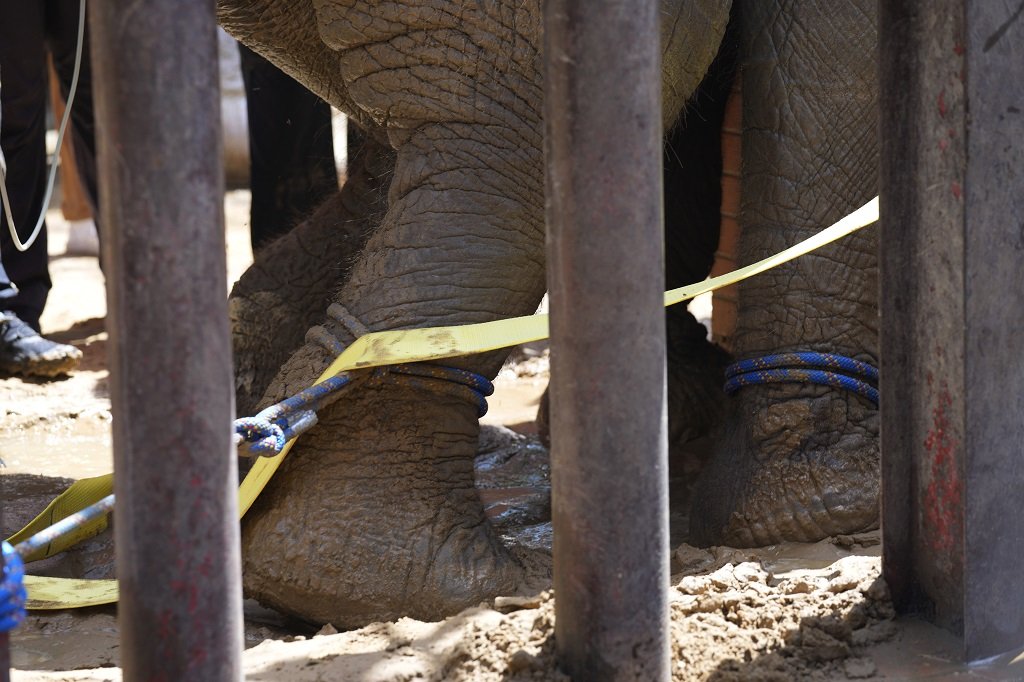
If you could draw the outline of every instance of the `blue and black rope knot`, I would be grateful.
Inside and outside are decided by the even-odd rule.
[[[274,456],[280,453],[288,441],[300,435],[317,423],[316,411],[325,398],[350,384],[352,379],[348,373],[342,373],[323,381],[263,410],[253,417],[238,418],[234,422],[234,429],[236,436],[236,445],[247,444],[249,456]]]
[[[725,392],[731,396],[744,386],[773,383],[809,383],[843,389],[864,397],[877,406],[879,402],[879,393],[877,387],[879,377],[878,370],[870,364],[840,355],[812,352],[788,352],[739,361],[726,368]]]
[[[349,373],[343,372],[263,410],[253,417],[236,419],[234,423],[236,446],[247,445],[249,456],[274,456],[280,453],[288,441],[300,435],[317,423],[316,412],[327,397],[351,385],[354,380]],[[486,377],[466,370],[422,363],[394,365],[372,369],[364,383],[371,386],[403,385],[468,400],[476,404],[478,417],[484,416],[488,410],[486,397],[493,394],[493,385]]]
[[[20,554],[5,540],[2,544],[2,553],[4,564],[2,579],[0,583],[0,633],[11,631],[23,622],[26,614],[25,610],[26,592],[23,583],[24,567]]]

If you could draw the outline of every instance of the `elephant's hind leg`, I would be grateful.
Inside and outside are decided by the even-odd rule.
[[[372,331],[472,323],[531,313],[544,293],[543,173],[540,114],[539,7],[530,4],[502,9],[489,3],[441,3],[451,11],[431,12],[397,3],[338,2],[338,21],[322,31],[338,50],[354,101],[372,115],[380,117],[397,152],[385,214],[334,299],[362,326]],[[246,589],[271,605],[305,618],[350,626],[407,615],[432,620],[499,594],[515,593],[528,577],[528,568],[504,546],[488,520],[474,484],[473,464],[478,442],[477,405],[439,393],[407,386],[358,387],[321,411],[319,425],[299,442],[243,525],[243,548]],[[272,401],[304,387],[332,358],[315,334],[285,364],[266,397]],[[499,370],[503,357],[492,354],[444,362],[491,376]],[[350,343],[354,329],[325,318],[319,326],[340,343]],[[349,34],[350,26],[368,27]]]
[[[744,127],[741,260],[748,264],[802,240],[867,202],[877,192],[876,35],[874,0],[839,3],[746,0],[741,6],[746,61],[743,68]],[[830,535],[861,531],[878,525],[879,491],[878,410],[871,402],[849,391],[808,384],[769,384],[743,387],[729,402],[725,434],[696,490],[690,537],[701,544],[762,545],[788,540],[814,541]],[[878,364],[876,230],[870,228],[743,283],[734,349],[738,360],[791,351],[834,353]]]
[[[332,297],[342,285],[367,238],[386,209],[386,189],[394,168],[394,153],[369,139],[350,165],[347,181],[342,189],[326,200],[314,213],[285,235],[263,248],[256,254],[255,261],[235,285],[229,299],[236,388],[236,409],[239,416],[251,415],[280,367],[302,343],[307,329],[320,321]]]

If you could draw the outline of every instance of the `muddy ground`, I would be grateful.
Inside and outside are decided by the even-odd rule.
[[[1024,679],[1024,668],[1009,655],[987,667],[963,668],[952,662],[957,656],[954,638],[914,619],[896,621],[884,582],[879,577],[879,534],[834,538],[816,544],[770,547],[755,551],[718,548],[703,550],[680,544],[673,553],[671,600],[672,675],[674,680],[799,680],[892,679]],[[405,680],[568,680],[554,665],[554,602],[550,592],[531,598],[501,598],[433,624],[404,619],[337,634],[329,625],[317,632],[246,601],[245,670],[249,680],[356,680],[386,682]],[[36,512],[70,479],[101,474],[111,470],[109,397],[106,372],[103,282],[95,259],[61,257],[67,229],[58,212],[50,212],[53,294],[42,324],[51,337],[80,346],[86,354],[81,368],[68,379],[47,384],[0,377],[0,456],[4,461],[5,524],[8,529]],[[502,516],[510,498],[543,498],[547,491],[545,454],[534,436],[533,416],[547,377],[546,358],[532,351],[498,377],[484,438],[488,445],[479,459],[481,494],[494,518]],[[120,680],[116,610],[102,608],[75,612],[52,612],[32,616],[12,637],[13,680]],[[227,197],[229,280],[234,281],[248,263],[247,192],[233,192]],[[68,556],[37,568],[52,574],[78,574],[109,559],[110,546],[96,540]],[[492,463],[508,459],[508,452],[538,468],[527,476],[527,485],[514,488],[493,475]],[[547,542],[544,524],[532,526],[532,541]]]

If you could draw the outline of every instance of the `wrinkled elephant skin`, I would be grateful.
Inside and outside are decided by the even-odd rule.
[[[829,225],[877,194],[877,36],[874,2],[786,2],[778,9],[757,0],[745,0],[741,5],[745,57],[743,69],[744,117],[741,261],[752,262],[776,252]],[[787,540],[808,541],[877,527],[879,496],[879,418],[876,406],[852,393],[811,385],[778,384],[743,388],[731,401],[713,459],[696,486],[691,525],[691,540],[701,544],[764,545]],[[877,229],[870,228],[742,284],[734,351],[739,358],[802,350],[837,353],[878,365]]]
[[[358,122],[371,140],[339,196],[261,257],[232,295],[240,403],[253,411],[308,386],[342,347],[366,331],[480,322],[533,313],[545,290],[540,0],[395,0],[219,0],[224,27]],[[422,382],[355,389],[320,411],[320,424],[297,445],[243,525],[245,589],[268,604],[306,619],[347,627],[405,616],[433,619],[497,595],[538,588],[548,579],[548,557],[503,543],[486,518],[472,477],[478,430],[475,405]],[[745,260],[782,247],[874,194],[873,82],[852,56],[824,65],[851,32],[864,54],[873,54],[873,6],[858,15],[825,2],[738,2],[739,32],[729,23],[730,3],[716,0],[663,0],[667,286],[679,286],[707,276],[718,240],[721,161],[719,129],[737,53],[745,54],[748,130],[744,199]],[[697,531],[705,541],[761,542],[871,526],[874,501],[867,479],[877,470],[875,414],[848,396],[811,388],[754,388],[732,400],[725,421],[727,432],[697,505],[704,517]],[[872,246],[866,237],[853,253],[835,249],[743,291],[738,349],[741,354],[807,346],[875,358]],[[725,354],[705,341],[703,329],[682,309],[669,312],[671,429],[677,442],[708,432],[727,407],[720,390]],[[492,377],[499,370],[503,353],[447,361]],[[812,518],[813,524],[778,522],[780,513]],[[812,493],[821,482],[835,489]]]

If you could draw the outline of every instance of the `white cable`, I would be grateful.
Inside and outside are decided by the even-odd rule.
[[[46,211],[51,200],[57,171],[59,155],[76,92],[79,78],[84,39],[86,0],[80,0],[80,11],[75,62],[72,80],[63,116],[59,129],[53,160],[51,164],[46,190],[38,219],[32,232],[26,242],[22,243],[12,216],[6,185],[6,176],[5,169],[0,165],[0,194],[12,239],[16,248],[23,252],[29,249],[35,242],[44,224]]]

